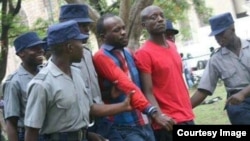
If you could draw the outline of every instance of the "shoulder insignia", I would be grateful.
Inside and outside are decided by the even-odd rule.
[[[48,65],[46,64],[48,63],[43,63],[45,64],[38,65],[37,68],[39,71]]]
[[[14,73],[7,76],[6,81],[10,81],[17,72]]]
[[[212,52],[210,56],[212,56],[221,50],[221,47],[219,47],[215,49],[214,52]]]
[[[92,53],[91,49],[87,48],[89,47],[83,46],[83,48],[91,53]]]
[[[46,78],[47,74],[41,73],[39,73],[33,78],[39,80],[44,80]]]

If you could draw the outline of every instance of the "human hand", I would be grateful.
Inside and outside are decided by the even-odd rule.
[[[227,99],[226,104],[233,105],[237,105],[241,103],[245,98],[245,95],[239,92],[237,93],[232,95]]]
[[[161,113],[157,112],[155,113],[154,113],[152,117],[156,123],[164,128],[168,131],[172,131],[173,129],[173,125],[177,123],[170,117],[164,114],[159,114]]]
[[[133,95],[135,92],[135,90],[132,90],[127,96],[123,103],[124,105],[125,110],[128,111],[129,111],[133,110],[133,106],[132,108],[130,101],[131,103],[131,99]]]

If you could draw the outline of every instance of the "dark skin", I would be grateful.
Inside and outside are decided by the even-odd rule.
[[[216,35],[215,34],[215,38],[218,43],[221,47],[225,47],[231,51],[237,56],[239,57],[240,52],[241,48],[241,43],[240,38],[236,36],[235,32],[234,25],[231,25],[229,28],[222,32]],[[250,85],[249,85],[237,93],[231,96],[227,99],[226,104],[234,104],[232,105],[240,104],[244,99],[250,95]],[[202,90],[198,89],[191,98],[192,106],[194,108],[200,104],[206,98],[208,94],[210,94],[212,93],[205,90]]]
[[[79,23],[78,24],[79,28],[82,34],[90,35],[89,34],[90,29],[89,31],[89,29],[90,23],[88,22],[85,23],[83,22]],[[102,141],[100,140],[105,140],[103,137],[97,134],[93,133],[89,134],[88,133],[89,137],[88,138],[92,140],[98,141],[98,140]],[[115,87],[115,84],[116,83],[119,81],[114,82],[114,84],[114,85],[111,90],[111,94],[109,94],[113,97],[111,98],[114,98],[118,95],[116,94],[120,91]],[[88,39],[84,40],[83,39],[83,43],[87,43],[87,41]],[[133,93],[135,92],[131,92],[131,94]]]
[[[54,54],[56,53],[52,52],[52,59],[51,61],[61,70],[66,74],[72,78],[71,72],[71,68],[70,67],[73,62],[80,62],[82,57],[83,57],[82,50],[82,41],[80,40],[70,40],[70,41],[64,44],[62,44],[63,51],[59,54]],[[130,105],[130,98],[132,94],[130,94],[124,102],[115,104],[108,105],[106,104],[93,104],[90,108],[90,114],[96,116],[104,116],[113,115],[122,112],[126,111],[130,111],[132,109]],[[25,141],[33,141],[38,139],[39,131],[40,130],[36,128],[26,127],[25,137]],[[93,132],[90,137],[95,136],[92,138],[96,137]]]
[[[162,9],[156,6],[150,6],[146,8],[141,12],[142,24],[142,26],[147,30],[150,35],[149,40],[150,40],[156,44],[164,48],[168,48],[169,47],[166,41],[165,32],[165,20]],[[151,103],[158,108],[158,111],[161,111],[158,103],[154,96],[153,92],[153,88],[152,77],[150,73],[141,73],[142,87],[144,93]],[[159,124],[167,130],[170,131],[173,129],[173,124],[174,126],[175,122],[170,116],[166,115],[164,115],[159,121],[165,124]],[[160,114],[156,116],[159,116],[159,118],[161,114]]]
[[[167,39],[171,41],[175,42],[175,35],[176,35],[174,31],[170,30],[166,30],[165,34],[166,38]]]
[[[22,65],[25,69],[26,70],[30,73],[34,75],[35,75],[38,73],[37,66],[42,64],[43,62],[43,54],[44,52],[41,45],[37,45],[29,48],[26,48],[22,50],[18,53],[17,54],[20,58],[22,61]],[[18,119],[20,118],[16,117],[10,117],[6,119],[6,125],[7,133],[9,141],[18,141],[18,133],[17,129]]]
[[[104,23],[105,33],[102,35],[101,36],[105,44],[111,45],[115,47],[117,48],[115,49],[122,49],[126,46],[127,46],[128,41],[127,36],[125,29],[125,25],[121,18],[117,16],[113,16],[115,17],[110,17],[104,20]],[[158,111],[153,114],[151,118],[157,123],[168,130],[172,130],[172,124],[174,124],[174,121],[170,119],[170,118],[166,116],[162,116],[162,115],[159,109]],[[167,46],[167,44],[166,43],[161,41],[161,40],[156,39],[159,44],[160,42],[162,46]],[[165,23],[164,23],[160,26],[163,26],[163,31],[165,31],[164,26],[165,28]],[[152,103],[152,101],[149,101],[155,106],[159,105],[156,103]],[[159,36],[162,37],[165,35],[163,34]],[[157,37],[152,37],[152,39],[156,38]],[[161,21],[164,22],[164,20]]]

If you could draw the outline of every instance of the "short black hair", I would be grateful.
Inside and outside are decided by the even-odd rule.
[[[104,24],[104,20],[111,17],[115,17],[116,15],[112,13],[107,13],[103,15],[98,19],[96,26],[96,32],[99,37],[100,35],[105,33]]]

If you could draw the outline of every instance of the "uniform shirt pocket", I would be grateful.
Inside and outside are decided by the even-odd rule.
[[[76,97],[71,95],[73,94],[71,93],[60,93],[59,95],[55,97],[56,103],[56,108],[59,110],[54,114],[59,114],[60,116],[58,117],[64,117],[60,119],[60,122],[67,122],[71,120],[72,119],[72,115],[75,115],[73,114],[77,108],[74,106],[77,102],[76,101]]]
[[[222,73],[221,77],[227,87],[235,87],[238,83],[240,80],[238,76],[237,77],[236,69],[234,68],[230,68],[230,69],[222,71]]]

